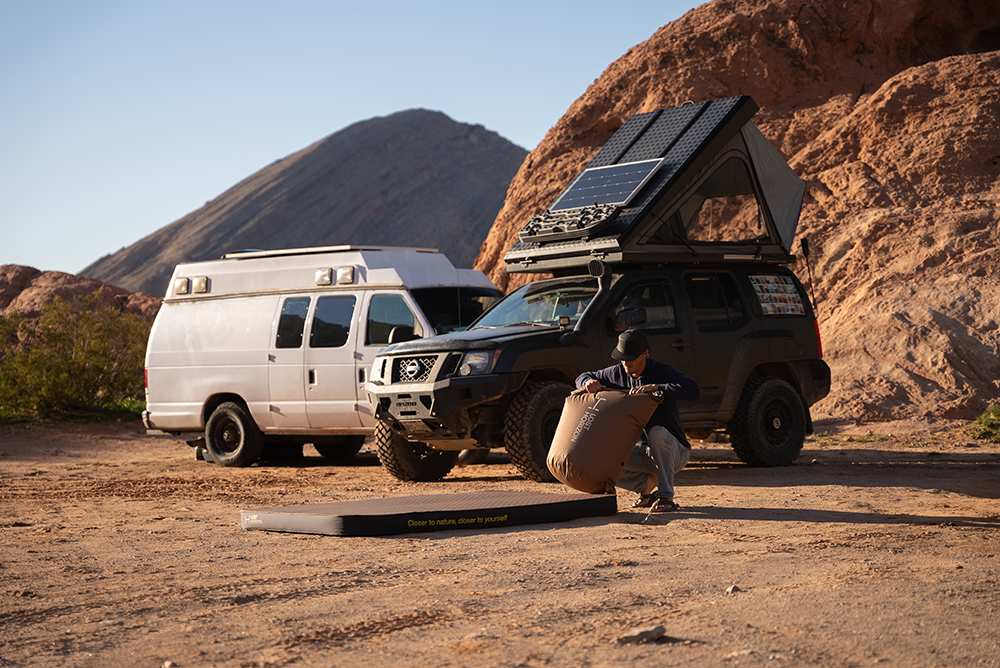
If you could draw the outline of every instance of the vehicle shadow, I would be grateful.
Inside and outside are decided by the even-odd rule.
[[[803,451],[795,463],[787,467],[751,467],[739,461],[719,460],[717,451],[692,451],[692,461],[678,475],[678,485],[686,486],[699,485],[749,486],[763,488],[783,488],[793,486],[831,486],[919,488],[930,491],[943,490],[981,498],[1000,499],[1000,453],[993,451],[959,452],[896,451],[864,449],[819,450],[809,449]]]

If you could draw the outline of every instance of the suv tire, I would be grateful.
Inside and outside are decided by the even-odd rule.
[[[806,419],[802,400],[790,384],[778,378],[755,378],[747,382],[732,420],[728,427],[733,449],[742,461],[752,466],[786,466],[792,464],[800,453],[804,443]]]
[[[214,462],[226,467],[244,467],[252,465],[259,459],[264,447],[264,436],[244,406],[233,402],[224,402],[215,409],[207,421],[205,431],[205,442]]]
[[[444,451],[434,449],[422,443],[411,442],[393,432],[391,428],[383,421],[378,421],[375,428],[374,437],[376,452],[379,460],[388,472],[401,481],[436,481],[441,479],[454,467],[459,455],[459,451]]]
[[[511,461],[525,478],[539,482],[555,482],[556,480],[547,467],[546,460],[562,411],[566,397],[573,391],[572,386],[559,381],[528,382],[514,397],[505,416],[504,427],[504,442]]]
[[[330,459],[344,459],[352,457],[360,451],[364,444],[365,436],[361,435],[351,435],[349,436],[334,437],[320,442],[313,442],[313,447],[323,458]]]

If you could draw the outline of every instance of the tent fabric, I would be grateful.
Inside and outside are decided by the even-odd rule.
[[[749,153],[770,212],[782,244],[786,250],[790,252],[793,244],[805,189],[804,183],[794,172],[780,153],[752,122],[748,122],[741,131]]]
[[[593,494],[614,494],[616,483],[635,444],[641,435],[646,424],[662,400],[662,394],[629,394],[623,391],[609,390],[593,393],[577,390],[566,399],[547,459],[547,465],[550,471],[560,482],[577,491]]]

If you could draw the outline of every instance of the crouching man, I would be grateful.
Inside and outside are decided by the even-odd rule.
[[[585,372],[576,379],[576,386],[592,393],[607,389],[626,390],[631,394],[662,392],[664,399],[645,426],[646,441],[637,443],[616,485],[636,492],[640,495],[632,507],[649,508],[651,512],[668,512],[680,508],[674,501],[674,474],[689,462],[691,447],[685,436],[677,408],[676,400],[696,400],[701,394],[696,382],[668,364],[660,362],[650,357],[647,337],[641,331],[629,330],[620,335],[617,346],[610,355],[621,363],[593,372]]]

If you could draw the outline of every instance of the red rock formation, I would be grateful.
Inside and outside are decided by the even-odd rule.
[[[17,312],[30,319],[38,317],[43,304],[52,301],[57,295],[69,300],[76,297],[93,295],[102,288],[103,305],[142,315],[151,320],[155,317],[162,300],[145,293],[135,293],[92,279],[55,271],[40,271],[34,268],[16,265],[1,265],[0,270],[0,315]]]
[[[501,261],[523,223],[545,209],[629,115],[683,103],[748,93],[763,107],[754,120],[808,184],[798,235],[811,239],[822,332],[835,383],[831,396],[813,409],[814,418],[851,417],[870,420],[921,416],[969,417],[1000,398],[1000,272],[994,251],[1000,231],[1000,54],[1000,11],[987,0],[928,0],[815,3],[804,0],[717,0],[691,11],[621,57],[574,103],[522,165],[475,264],[499,285],[513,288],[532,278],[523,274],[508,278]]]

